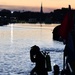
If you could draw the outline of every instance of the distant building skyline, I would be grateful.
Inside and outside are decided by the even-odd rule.
[[[40,7],[28,7],[20,6],[14,6],[4,5],[0,5],[0,10],[5,9],[16,11],[27,11],[40,12],[41,11],[40,8],[41,7],[43,9],[44,14],[46,12],[50,13],[48,12],[51,12],[55,10],[55,8],[51,8],[43,7],[43,4],[42,7],[41,6],[41,3],[40,6]]]
[[[40,11],[40,6],[42,2],[43,7],[43,11],[46,12],[50,12],[54,10],[55,9],[59,9],[63,7],[67,8],[69,4],[70,5],[71,5],[72,8],[75,9],[75,0],[14,0],[16,1],[12,0],[0,0],[0,8],[12,9],[17,10],[22,10],[35,11]]]

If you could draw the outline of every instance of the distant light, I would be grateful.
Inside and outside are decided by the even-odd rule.
[[[11,11],[12,15],[14,11]]]
[[[4,16],[5,19],[7,16]]]
[[[53,66],[57,64],[55,63],[54,63]]]

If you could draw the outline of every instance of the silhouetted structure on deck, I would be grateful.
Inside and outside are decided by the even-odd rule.
[[[63,41],[63,39],[61,38],[59,30],[63,23],[63,25],[66,25],[66,24],[68,25],[69,28],[69,23],[67,24],[67,22],[70,16],[70,20],[69,21],[71,23],[70,20],[73,20],[71,19],[72,17],[71,14],[74,12],[75,12],[75,10],[71,10],[70,4],[68,9],[63,9],[64,10],[64,12],[67,12],[64,14],[64,17],[63,20],[61,21],[61,25],[57,26],[53,29],[53,40],[57,40],[57,41]],[[62,32],[62,35],[64,31],[66,31],[65,29],[65,27],[63,27],[63,30],[60,31]],[[72,13],[70,13],[70,9]],[[70,15],[68,16],[68,14]],[[67,32],[68,32],[68,29]],[[64,35],[66,35],[64,34]],[[70,13],[70,14],[69,13]],[[59,19],[60,20],[60,19]],[[64,20],[64,21],[63,21]],[[71,24],[72,25],[72,24]]]
[[[60,37],[59,32],[60,25],[56,26],[53,30],[53,40],[62,41],[64,40]]]

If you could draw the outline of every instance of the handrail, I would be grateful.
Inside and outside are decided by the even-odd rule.
[[[68,66],[69,68],[71,73],[73,73],[73,71],[69,63],[68,62]]]

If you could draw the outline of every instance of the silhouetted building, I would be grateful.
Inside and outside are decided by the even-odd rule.
[[[41,4],[40,13],[44,13],[43,12],[42,2]]]
[[[0,25],[5,25],[12,22],[15,23],[44,23],[48,24],[53,23],[61,23],[64,18],[65,14],[68,12],[71,7],[69,4],[69,9],[67,8],[63,8],[54,10],[54,11],[49,13],[45,13],[43,10],[43,7],[42,2],[39,9],[39,12],[23,11],[22,12],[20,11],[14,11],[12,14],[10,10],[8,10],[4,9],[0,11]],[[74,9],[73,9],[72,10],[74,13],[75,11]],[[12,21],[11,22],[11,20],[12,20]]]
[[[40,23],[43,23],[44,18],[43,11],[42,3],[41,2],[40,13]]]

